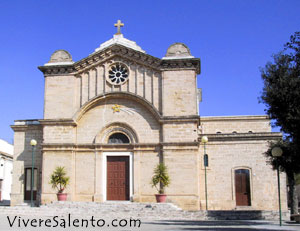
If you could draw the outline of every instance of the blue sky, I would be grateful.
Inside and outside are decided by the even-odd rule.
[[[0,125],[0,138],[12,142],[14,133],[10,127],[17,119],[38,119],[43,118],[44,77],[37,67],[47,62],[54,51],[58,49],[65,49],[71,53],[73,60],[77,61],[89,55],[103,42],[110,39],[116,31],[113,25],[119,18],[126,24],[122,31],[125,37],[136,42],[149,54],[160,58],[164,56],[168,47],[174,42],[183,42],[189,47],[193,56],[201,58],[202,72],[198,79],[198,87],[203,88],[203,101],[200,106],[200,115],[205,116],[238,115],[259,115],[264,114],[264,105],[258,103],[258,97],[262,89],[262,83],[259,69],[272,59],[271,55],[280,51],[293,33],[300,30],[300,0],[233,0],[229,1],[206,0],[191,0],[181,1],[177,0],[125,1],[116,0],[112,1],[89,0],[81,1],[48,0],[38,1],[30,0],[22,1],[12,0],[8,1],[0,1],[0,23],[1,27],[0,46],[0,96],[1,102]]]

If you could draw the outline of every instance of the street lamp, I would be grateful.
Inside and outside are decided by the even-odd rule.
[[[201,141],[204,145],[204,157],[203,162],[204,160],[205,176],[205,192],[206,206],[206,210],[208,210],[208,206],[207,193],[207,173],[206,168],[208,165],[208,155],[206,153],[206,144],[208,141],[208,137],[206,136],[202,136]]]
[[[279,220],[280,226],[282,226],[282,222],[281,207],[280,189],[280,174],[279,169],[278,158],[281,157],[283,152],[281,148],[279,147],[274,147],[271,151],[272,156],[276,158],[277,175],[278,181],[278,192],[279,208]]]
[[[35,148],[37,144],[37,141],[33,139],[30,142],[31,147],[32,145],[32,164],[31,179],[31,207],[35,206],[33,204],[33,192],[34,176],[34,156]]]

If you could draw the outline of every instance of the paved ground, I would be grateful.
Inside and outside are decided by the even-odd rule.
[[[247,231],[256,230],[280,230],[285,231],[292,230],[296,230],[300,231],[300,224],[288,222],[283,222],[283,226],[279,226],[278,221],[253,220],[249,221],[245,220],[217,221],[212,221],[201,219],[201,213],[196,213],[183,211],[170,204],[159,205],[155,204],[142,204],[126,203],[122,204],[110,203],[75,203],[71,202],[66,204],[57,203],[37,208],[32,208],[28,206],[9,207],[5,206],[0,206],[0,230],[6,231],[13,230],[26,230],[30,231],[34,230],[43,231],[55,230],[60,231],[83,231],[108,230],[123,231],[138,230],[149,231],[155,230],[164,231],[168,230],[177,231],[214,230],[219,231],[238,231],[243,230]]]
[[[284,231],[293,230],[300,230],[300,224],[290,223],[283,222],[283,226],[279,227],[278,222],[268,221],[209,221],[175,220],[169,220],[151,221],[142,219],[141,222],[140,227],[130,227],[128,220],[128,225],[124,227],[112,227],[112,220],[108,219],[104,219],[106,223],[103,227],[97,227],[96,222],[94,224],[96,227],[92,227],[91,223],[89,223],[89,227],[68,227],[68,221],[65,228],[59,227],[48,227],[44,226],[40,227],[33,227],[29,225],[25,228],[21,221],[21,227],[18,227],[18,216],[13,227],[10,227],[7,217],[4,215],[0,215],[0,230],[6,231],[13,230],[26,230],[30,231],[34,230],[45,231],[53,230],[62,231],[68,230],[69,231],[81,231],[85,230],[90,231],[102,230],[113,231],[127,231],[131,230],[136,231],[136,230],[149,231],[188,231],[203,230],[226,231],[238,231],[267,230],[265,231],[280,230]],[[45,220],[51,218],[44,216],[22,216],[21,219],[43,219]],[[114,224],[114,225],[118,225],[118,222]],[[124,223],[120,225],[122,226],[126,223],[122,222]],[[13,221],[13,216],[10,216],[12,219]],[[102,225],[103,223],[98,224]],[[53,223],[53,221],[52,224],[57,225]]]

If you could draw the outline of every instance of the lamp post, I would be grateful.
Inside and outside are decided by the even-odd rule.
[[[278,180],[278,192],[279,208],[279,220],[280,226],[282,226],[282,222],[281,207],[280,189],[280,174],[279,169],[278,158],[281,157],[283,152],[281,148],[279,147],[274,147],[271,151],[272,156],[275,157],[276,157],[277,176]]]
[[[206,210],[208,210],[208,206],[207,193],[207,173],[206,168],[208,165],[208,155],[206,153],[206,143],[208,142],[208,138],[207,136],[203,136],[201,139],[201,141],[204,145],[204,159],[203,159],[205,171],[205,194],[206,206]]]
[[[33,139],[30,142],[31,147],[32,145],[32,163],[31,178],[31,207],[35,206],[33,204],[33,194],[34,178],[34,165],[35,159],[33,158],[35,158],[34,154],[36,145],[37,145],[37,141]]]

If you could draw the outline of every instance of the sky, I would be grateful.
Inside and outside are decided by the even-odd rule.
[[[201,59],[201,73],[198,77],[198,86],[203,92],[203,101],[200,105],[200,116],[258,115],[265,115],[265,105],[259,103],[258,98],[261,93],[263,85],[260,74],[260,68],[264,67],[267,62],[272,61],[272,55],[280,52],[293,33],[300,30],[300,0],[294,0],[184,0],[118,1],[83,0],[85,1],[47,0],[40,1],[32,0],[12,0],[8,1],[0,1],[0,23],[1,27],[0,46],[0,139],[13,143],[13,131],[10,127],[17,119],[43,119],[44,76],[36,67],[43,65],[49,61],[51,55],[55,50],[64,49],[71,53],[73,60],[77,61],[88,56],[102,43],[110,39],[116,31],[114,24],[119,18],[125,25],[122,29],[125,38],[135,41],[148,54],[160,58],[164,56],[169,46],[176,42],[185,43],[190,49],[193,56]]]

